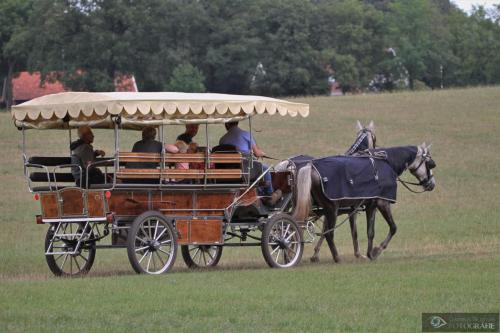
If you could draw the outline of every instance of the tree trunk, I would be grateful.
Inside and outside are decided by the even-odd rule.
[[[12,61],[8,63],[8,72],[5,83],[5,89],[4,87],[5,94],[4,99],[5,97],[5,103],[7,110],[11,110],[10,109],[13,104],[13,93],[12,84],[13,72],[15,64],[15,61]]]

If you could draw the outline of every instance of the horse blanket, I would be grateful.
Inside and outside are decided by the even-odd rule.
[[[355,199],[364,199],[381,198],[392,202],[396,202],[396,197],[397,185],[396,181],[398,176],[386,159],[374,158],[367,156],[346,156],[340,155],[311,160],[312,164],[321,176],[323,192],[330,200]]]

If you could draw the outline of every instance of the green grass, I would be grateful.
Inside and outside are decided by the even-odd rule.
[[[354,96],[336,98],[322,97],[297,99],[311,104],[311,116],[305,119],[262,116],[254,121],[258,143],[272,156],[281,158],[301,153],[319,156],[343,153],[354,140],[356,120],[376,122],[378,144],[386,146],[432,142],[432,153],[437,165],[435,172],[437,186],[434,192],[417,195],[400,188],[397,204],[393,208],[399,232],[376,263],[354,260],[348,226],[341,227],[335,235],[344,263],[334,265],[326,245],[322,250],[320,264],[309,264],[312,246],[308,246],[300,266],[290,270],[274,270],[267,268],[258,248],[225,249],[219,267],[210,271],[192,272],[186,269],[179,255],[172,273],[158,277],[136,276],[129,267],[125,250],[99,250],[94,267],[88,277],[81,279],[58,279],[51,276],[43,258],[43,240],[46,228],[33,223],[39,207],[27,190],[22,174],[21,139],[8,114],[0,114],[0,179],[2,186],[0,198],[0,331],[60,331],[71,329],[78,331],[269,331],[376,331],[385,332],[420,331],[420,313],[434,311],[459,311],[494,312],[499,310],[500,244],[500,155],[497,150],[500,139],[500,87],[476,89]],[[54,131],[28,131],[29,152],[33,154],[67,154],[67,133]],[[112,143],[110,132],[96,131],[96,146],[111,153]],[[376,227],[376,241],[380,242],[388,231],[387,224],[378,216]],[[362,215],[358,220],[361,248],[366,249],[365,222]],[[126,150],[140,134],[127,132],[121,148]],[[167,134],[171,141],[182,129],[173,126]],[[222,131],[222,126],[213,126],[212,144]],[[197,141],[204,142],[202,133]]]

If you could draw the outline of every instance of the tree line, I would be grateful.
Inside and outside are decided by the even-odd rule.
[[[344,90],[416,88],[420,85],[432,87],[500,84],[500,5],[490,12],[480,7],[468,15],[447,0],[159,0],[0,0],[0,77],[7,78],[5,89],[9,95],[9,82],[15,72],[21,70],[40,71],[46,80],[58,79],[71,90],[104,91],[113,90],[113,81],[119,75],[134,74],[140,91],[182,90],[245,94],[261,94],[273,96],[323,94],[328,90],[327,77],[334,76]]]

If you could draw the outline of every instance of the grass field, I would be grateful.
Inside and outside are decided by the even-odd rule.
[[[354,139],[356,119],[365,123],[372,119],[376,122],[378,144],[385,146],[432,143],[432,153],[437,165],[435,172],[437,186],[433,192],[417,195],[400,188],[398,202],[393,208],[398,231],[388,248],[376,262],[354,260],[348,226],[341,227],[335,235],[343,261],[335,265],[325,244],[319,264],[309,264],[312,246],[307,247],[302,263],[292,270],[268,269],[258,248],[225,249],[219,267],[211,270],[193,272],[186,269],[180,257],[171,273],[159,277],[138,276],[133,273],[124,250],[98,251],[92,272],[83,279],[57,279],[50,274],[43,256],[43,241],[46,228],[35,224],[34,217],[40,209],[28,192],[22,176],[21,135],[14,127],[8,114],[0,114],[0,179],[2,188],[0,199],[0,332],[125,331],[274,332],[278,331],[401,332],[420,332],[421,312],[498,312],[500,308],[500,160],[500,87],[478,89],[354,96],[336,98],[320,97],[298,99],[311,105],[311,116],[305,119],[262,116],[253,123],[258,142],[269,155],[282,158],[302,153],[320,156],[343,153]],[[30,154],[67,154],[67,133],[54,131],[41,132],[29,131],[28,138]],[[110,133],[97,130],[95,146],[111,152],[112,142]],[[389,228],[378,216],[376,228],[377,243],[384,238]],[[359,225],[361,249],[366,249],[365,222],[361,215]],[[139,136],[129,131],[121,144],[125,149]],[[220,125],[214,127],[212,142],[223,131]],[[172,139],[182,128],[174,128],[167,135]]]

